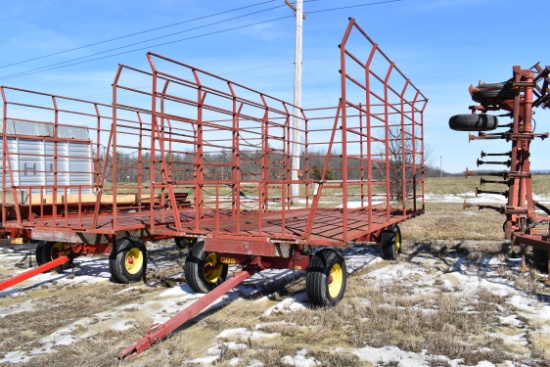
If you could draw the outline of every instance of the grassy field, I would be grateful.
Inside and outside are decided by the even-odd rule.
[[[501,177],[488,176],[476,177],[454,176],[450,177],[431,177],[426,179],[425,186],[426,195],[452,195],[469,194],[473,197],[476,188],[487,191],[503,192],[507,190],[507,185],[492,183],[480,185],[480,179],[505,182]],[[327,182],[322,194],[320,207],[328,207],[342,205],[342,189],[333,187],[339,185],[339,182]],[[550,175],[535,175],[532,180],[533,192],[536,194],[550,196]],[[257,183],[242,183],[240,192],[251,198],[257,198],[259,194]],[[207,206],[214,207],[216,202],[216,186],[204,186],[205,202]],[[268,196],[270,200],[280,204],[283,192],[281,185],[271,185]],[[137,193],[137,183],[119,183],[118,188],[119,195]],[[360,200],[360,188],[358,184],[348,185],[348,201]],[[219,185],[218,190],[219,197],[229,197],[232,193],[231,187],[224,185]],[[188,188],[176,187],[175,192],[184,192],[188,194],[187,200],[192,202],[194,198],[194,189]],[[382,200],[385,189],[385,185],[373,185],[374,194],[381,194],[382,196],[375,197],[373,201]],[[312,202],[315,184],[311,184],[308,188],[309,202]],[[306,185],[299,185],[300,198],[305,198],[306,192]],[[439,206],[427,205],[440,215],[443,209]],[[242,209],[255,209],[257,205],[245,204]],[[110,194],[111,184],[107,181],[105,191]],[[232,203],[220,202],[220,207],[230,206]],[[452,211],[457,210],[458,205],[449,205]],[[150,189],[145,188],[142,195],[148,195]],[[293,205],[305,205],[305,199],[301,203]],[[157,189],[155,194],[160,194],[161,190]],[[364,196],[368,193],[365,185]],[[285,197],[288,198],[289,192],[285,192]],[[432,233],[427,236],[432,238]],[[272,209],[277,209],[275,205]]]
[[[426,211],[424,215],[403,223],[401,227],[404,239],[414,241],[423,239],[459,241],[470,240],[484,240],[499,241],[504,240],[502,228],[505,216],[496,211],[489,209],[478,210],[475,206],[464,210],[463,203],[458,201],[456,202],[436,202],[427,201],[426,206]],[[441,178],[427,178],[425,187],[427,195],[450,195],[471,194],[471,198],[476,197],[472,194],[476,188],[491,191],[507,191],[507,186],[498,184],[486,184],[481,186],[479,181],[480,177],[445,177]],[[550,175],[535,175],[532,181],[534,194],[549,197],[550,193]],[[499,178],[482,177],[486,179],[500,180]]]
[[[463,203],[436,203],[428,202],[426,205],[426,212],[422,215],[405,222],[400,225],[404,240],[413,242],[421,240],[438,240],[453,241],[476,240],[486,240],[497,241],[504,240],[502,225],[505,219],[505,216],[493,210],[481,210],[473,209],[463,210]]]
[[[507,186],[498,184],[492,184],[480,185],[480,180],[481,178],[489,180],[502,181],[502,177],[493,177],[487,176],[475,177],[454,176],[450,177],[435,177],[427,178],[425,187],[427,193],[440,195],[449,194],[460,194],[469,192],[473,192],[476,187],[486,190],[503,191],[507,190]],[[533,193],[540,195],[550,195],[550,175],[533,175],[532,181]]]

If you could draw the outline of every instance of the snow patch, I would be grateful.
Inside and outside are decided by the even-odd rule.
[[[502,325],[509,325],[517,327],[521,327],[524,323],[517,319],[518,316],[516,315],[511,315],[509,316],[500,316],[498,317]]]
[[[115,331],[124,331],[134,328],[133,321],[129,319],[125,319],[127,320],[122,320],[115,323],[111,325],[111,329]]]
[[[516,294],[510,298],[508,302],[517,309],[530,313],[535,313],[536,311],[535,307],[533,307],[531,299],[525,297],[525,295],[520,295]]]
[[[488,336],[501,339],[507,344],[514,345],[520,345],[524,346],[528,345],[528,342],[526,333],[521,333],[514,335],[510,335],[503,333],[499,332],[497,333],[489,333]]]
[[[263,313],[263,316],[270,316],[285,313],[289,313],[307,309],[302,302],[307,302],[307,294],[301,293],[292,298],[288,298],[269,308]]]
[[[16,351],[12,352],[9,352],[5,354],[3,359],[0,359],[0,364],[5,362],[6,363],[11,364],[24,363],[28,362],[31,358],[25,353],[21,351]]]
[[[303,349],[299,351],[295,356],[285,356],[281,358],[281,362],[285,365],[299,367],[308,367],[315,366],[319,365],[319,361],[312,357],[307,357],[307,350]]]
[[[352,353],[359,357],[361,360],[370,362],[375,365],[393,363],[397,362],[399,367],[425,367],[430,365],[429,362],[434,358],[427,355],[424,350],[422,353],[416,353],[406,352],[394,346],[391,346],[379,348],[375,348],[367,346],[363,348],[352,351]],[[450,361],[446,357],[446,361],[450,363]]]
[[[267,333],[260,331],[256,331],[250,330],[246,328],[237,328],[235,329],[230,329],[222,331],[217,337],[219,339],[223,339],[230,340],[228,339],[246,340],[249,338],[253,339],[264,338],[274,338],[280,335],[276,333]]]

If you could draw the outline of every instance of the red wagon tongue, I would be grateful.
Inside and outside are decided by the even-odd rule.
[[[155,324],[151,326],[149,332],[138,342],[126,348],[118,354],[118,359],[124,359],[131,358],[166,338],[172,332],[203,310],[216,300],[254,274],[255,270],[252,268],[250,269],[243,269],[221,284],[216,288],[203,296],[199,299],[164,323],[160,325]]]
[[[52,269],[71,261],[71,259],[67,256],[61,256],[40,266],[33,268],[6,280],[0,283],[0,292],[6,289],[33,277],[37,275]]]

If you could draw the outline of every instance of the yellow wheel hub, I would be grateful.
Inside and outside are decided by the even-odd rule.
[[[340,293],[342,289],[343,283],[343,276],[344,278],[343,270],[340,264],[334,264],[330,271],[328,285],[328,289],[329,293],[332,298],[336,298]]]
[[[399,231],[396,232],[395,241],[395,246],[396,254],[398,254],[400,253],[401,241],[401,236]]]
[[[126,253],[125,260],[125,267],[127,271],[131,274],[136,274],[142,269],[144,260],[143,254],[139,248],[133,247]]]
[[[52,247],[50,253],[50,259],[48,259],[48,261],[56,259],[60,256],[64,254],[65,249],[65,245],[61,242],[56,242]]]
[[[205,260],[203,272],[205,280],[210,283],[216,283],[222,274],[222,265],[218,262],[216,253],[209,253]]]

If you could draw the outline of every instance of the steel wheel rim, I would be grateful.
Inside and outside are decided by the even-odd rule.
[[[210,283],[216,283],[222,274],[222,266],[218,263],[217,259],[217,255],[214,253],[209,253],[205,260],[203,272],[205,280]]]
[[[144,261],[143,255],[140,249],[135,247],[129,250],[126,254],[125,259],[125,267],[127,271],[131,274],[135,274],[139,272],[143,265],[143,259]]]
[[[343,282],[343,270],[340,264],[334,264],[330,270],[329,276],[328,289],[329,294],[331,298],[337,298],[340,293],[342,288]]]
[[[64,244],[61,242],[56,242],[52,247],[50,253],[50,260],[52,260],[56,259],[63,253],[64,249]]]

